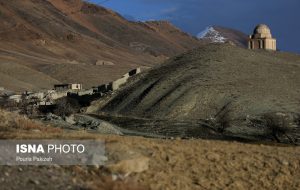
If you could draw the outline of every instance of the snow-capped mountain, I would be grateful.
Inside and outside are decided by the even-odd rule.
[[[247,42],[248,36],[244,33],[238,30],[233,29],[220,26],[210,26],[205,29],[205,30],[201,32],[197,35],[198,39],[214,43],[222,43],[230,41],[231,42],[238,46],[243,47],[247,47]]]
[[[203,31],[201,32],[197,35],[198,40],[199,39],[205,39],[209,40],[214,43],[222,43],[226,42],[227,38],[226,38],[220,34],[220,32],[216,31],[214,27],[210,26],[208,27]]]

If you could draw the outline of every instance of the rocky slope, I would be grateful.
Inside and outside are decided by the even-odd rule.
[[[86,88],[116,79],[132,68],[139,67],[150,67],[170,57],[201,45],[200,41],[182,32],[167,22],[138,23],[128,21],[113,11],[78,0],[51,0],[47,1],[39,0],[26,0],[22,1],[16,0],[6,1],[0,0],[0,74],[5,80],[0,81],[0,85],[12,90],[35,90],[45,88],[51,88],[54,83],[63,82],[75,82],[83,83]],[[113,63],[115,65],[94,65],[98,61]],[[18,72],[7,72],[7,68]]]

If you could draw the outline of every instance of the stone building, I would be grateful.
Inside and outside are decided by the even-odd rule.
[[[12,95],[8,97],[9,100],[14,102],[19,103],[22,101],[22,95]]]
[[[251,49],[261,49],[272,50],[276,51],[277,47],[275,38],[272,38],[271,30],[270,29],[267,25],[263,24],[261,24],[255,27],[253,35],[252,35],[249,36],[248,44],[248,48]]]
[[[54,89],[57,91],[72,90],[82,90],[82,84],[57,84],[59,85],[54,85]]]

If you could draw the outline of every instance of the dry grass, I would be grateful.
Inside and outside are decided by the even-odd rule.
[[[19,114],[6,111],[0,109],[0,139],[97,139],[100,135],[92,134],[85,131],[79,131],[67,132],[60,128],[58,128],[48,125],[46,125],[40,122],[28,119],[27,117],[19,115]]]
[[[84,131],[68,132],[53,128],[28,119],[17,114],[12,113],[0,110],[0,138],[21,139],[100,139],[105,141],[108,159],[114,163],[121,160],[125,160],[129,157],[136,158],[141,155],[150,158],[149,169],[141,173],[134,173],[127,178],[114,181],[109,173],[106,174],[104,170],[94,167],[61,167],[48,169],[44,167],[28,167],[21,172],[18,167],[10,168],[4,168],[6,172],[10,172],[15,182],[0,182],[0,185],[9,189],[16,184],[24,184],[25,190],[31,185],[25,183],[27,178],[23,179],[20,175],[27,176],[34,176],[33,179],[37,179],[42,182],[39,186],[51,187],[52,183],[57,183],[64,184],[69,183],[92,190],[111,189],[137,190],[142,189],[246,189],[279,189],[299,189],[300,185],[299,180],[299,147],[280,147],[260,145],[252,145],[233,142],[194,140],[182,140],[178,139],[174,140],[150,139],[138,137],[127,137],[93,134],[88,133]],[[49,179],[49,175],[57,177]],[[1,183],[7,184],[5,187]]]
[[[31,120],[24,116],[22,116],[18,114],[9,112],[2,110],[0,110],[0,138],[2,138],[7,135],[9,136],[18,134],[21,135],[22,133],[31,132],[35,131],[33,132],[44,134],[58,134],[62,132],[62,129],[58,128],[55,128],[51,126],[45,125],[39,122]]]

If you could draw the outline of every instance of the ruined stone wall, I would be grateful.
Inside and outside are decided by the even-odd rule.
[[[128,81],[129,78],[137,74],[141,73],[141,69],[140,68],[136,68],[123,75],[122,78],[116,80],[108,84],[104,84],[99,86],[95,88],[94,87],[94,92],[103,93],[105,93],[109,91],[113,91],[117,90]]]
[[[83,88],[82,89],[82,84],[71,84],[70,87],[71,90],[82,90]]]
[[[121,86],[126,83],[129,78],[129,76],[125,76],[111,83],[110,86],[112,91],[118,90],[120,87]]]
[[[137,74],[141,73],[141,69],[139,68],[135,68],[137,69],[134,69],[130,71],[129,71],[128,75],[129,73],[129,76],[133,76]]]
[[[66,97],[68,93],[68,91],[48,91],[47,95],[46,96],[47,99],[52,100],[56,100],[60,98]]]

